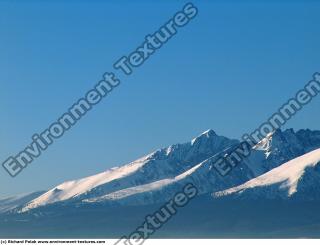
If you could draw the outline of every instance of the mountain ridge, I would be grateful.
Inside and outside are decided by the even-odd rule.
[[[281,199],[287,199],[295,197],[298,195],[304,195],[304,200],[311,200],[316,199],[320,200],[320,189],[313,192],[313,195],[305,195],[308,191],[308,189],[312,189],[320,184],[320,149],[317,149],[294,159],[279,166],[258,177],[254,178],[243,184],[220,192],[213,193],[213,197],[217,198],[225,196],[244,199],[257,199],[261,198],[274,199],[280,198]],[[297,192],[299,188],[301,192]]]
[[[109,202],[127,205],[141,205],[152,204],[167,200],[182,186],[188,182],[194,183],[198,188],[201,195],[224,191],[241,185],[266,173],[292,160],[320,147],[320,131],[300,130],[296,132],[291,128],[283,131],[277,130],[262,140],[251,150],[251,154],[236,166],[229,175],[222,177],[215,171],[213,166],[216,160],[229,154],[242,142],[222,136],[218,136],[214,130],[207,130],[189,142],[181,144],[175,144],[155,151],[130,163],[81,179],[65,182],[53,188],[41,195],[20,206],[20,212],[25,212],[48,205],[66,202],[84,204],[91,204],[97,202]]]

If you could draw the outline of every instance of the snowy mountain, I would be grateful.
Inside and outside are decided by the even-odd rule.
[[[300,130],[296,132],[292,129],[288,129],[284,131],[278,129],[274,133],[269,136],[270,143],[267,144],[267,148],[265,152],[267,157],[264,163],[264,167],[266,171],[273,169],[274,167],[278,167],[281,164],[307,153],[320,147],[320,131]]]
[[[222,154],[220,153],[198,164],[194,167],[177,176],[149,183],[148,184],[135,186],[123,189],[98,197],[82,200],[89,203],[96,202],[116,202],[125,205],[141,205],[152,204],[169,200],[176,192],[180,190],[188,183],[192,183],[197,186],[198,192],[200,194],[206,194],[214,190],[221,190],[245,182],[253,177],[251,170],[245,165],[235,169],[232,175],[222,177],[218,172],[213,169],[213,165],[215,162]]]
[[[21,207],[46,192],[44,191],[38,191],[40,192],[36,192],[19,195],[5,198],[4,199],[0,199],[0,213],[2,213],[10,211],[16,208]]]
[[[306,200],[320,200],[320,148],[311,152],[294,159],[272,170],[241,185],[229,189],[214,193],[213,197],[217,198],[224,197],[229,197],[247,199],[278,199],[276,198],[285,199],[292,198]]]
[[[90,177],[63,183],[57,186],[26,204],[21,211],[24,212],[36,208],[54,204],[57,205],[65,203],[73,204],[116,203],[126,205],[145,205],[163,202],[171,198],[185,184],[191,182],[197,186],[200,194],[220,193],[258,178],[276,169],[284,163],[291,165],[288,161],[320,147],[320,131],[302,130],[295,132],[291,129],[283,131],[278,130],[268,136],[253,147],[250,155],[240,163],[226,176],[220,176],[213,166],[218,158],[229,156],[241,142],[217,135],[213,130],[206,131],[188,143],[173,145],[156,151],[131,163],[118,167]],[[294,168],[288,168],[289,171],[294,171]]]
[[[320,148],[320,131],[300,130],[296,132],[292,129],[288,129],[283,132],[279,129],[274,132],[267,135],[265,139],[262,140],[257,144],[253,148],[253,150],[248,158],[243,161],[254,171],[256,176],[263,174],[278,166],[295,158],[316,149]]]
[[[117,238],[130,233],[140,225],[144,217],[154,213],[166,201],[170,199],[188,183],[193,183],[198,189],[199,196],[195,198],[186,206],[179,210],[179,213],[156,233],[159,238],[178,237],[221,238],[258,237],[282,238],[295,237],[319,237],[320,217],[318,210],[320,202],[320,131],[300,130],[296,132],[289,130],[273,132],[252,147],[251,154],[240,162],[225,176],[221,176],[214,165],[219,158],[231,156],[234,151],[242,146],[241,142],[217,135],[214,131],[209,130],[187,143],[173,145],[156,151],[128,164],[88,177],[63,183],[46,192],[18,196],[0,200],[0,237],[43,238],[72,238],[76,237],[91,238]]]
[[[105,172],[92,176],[78,180],[65,182],[55,187],[29,203],[23,210],[24,211],[37,207],[61,201],[79,201],[92,198],[98,198],[117,191],[132,187],[149,184],[153,182],[162,181],[159,183],[166,183],[166,179],[171,179],[176,177],[188,171],[204,160],[222,151],[227,148],[238,144],[238,140],[232,140],[222,136],[218,136],[213,130],[208,130],[197,137],[190,142],[183,144],[178,144],[162,149],[156,151],[142,158],[121,167],[113,168]]]
[[[270,165],[283,167],[289,165],[290,169],[280,168],[285,171],[294,174],[294,162],[300,163],[302,157],[296,159],[289,163],[283,164],[286,161],[320,146],[319,138],[309,133],[312,131],[298,131],[296,136],[292,129],[282,132],[278,130],[269,135],[254,147],[249,157],[239,164],[238,168],[233,169],[231,174],[222,177],[213,170],[213,164],[219,157],[228,155],[232,151],[234,147],[229,148],[204,161],[182,174],[172,179],[166,179],[144,185],[123,189],[98,198],[89,199],[83,201],[94,202],[117,201],[124,204],[144,204],[155,203],[157,200],[168,199],[186,183],[191,182],[197,186],[200,194],[205,194],[211,191],[224,190],[229,187],[237,185],[237,183],[243,183],[264,173],[268,172]],[[306,165],[308,165],[310,159],[306,156]],[[312,137],[301,137],[301,135],[307,135]],[[316,136],[319,136],[318,132],[314,132]],[[320,181],[320,178],[314,182]]]

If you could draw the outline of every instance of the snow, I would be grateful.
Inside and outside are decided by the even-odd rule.
[[[268,158],[270,156],[271,152],[270,149],[271,151],[271,146],[273,134],[276,133],[274,132],[276,131],[272,132],[266,135],[267,136],[263,139],[253,147],[254,150],[258,150],[266,152],[265,153],[266,158]]]
[[[134,187],[127,188],[119,191],[114,192],[98,198],[95,198],[84,200],[84,202],[93,202],[111,200],[121,199],[136,194],[149,192],[164,188],[167,186],[183,179],[190,175],[203,165],[203,163],[201,163],[185,172],[180,175],[170,179],[165,179],[157,181],[147,184]]]
[[[3,213],[14,209],[20,206],[24,205],[30,201],[44,193],[45,192],[41,191],[39,192],[35,192],[22,194],[5,198],[1,199],[0,200],[0,213]]]
[[[141,186],[145,185],[149,188],[156,188],[160,183],[165,185],[179,177],[183,173],[187,175],[190,170],[198,164],[229,146],[234,144],[239,141],[231,140],[223,136],[219,136],[212,130],[208,130],[190,142],[173,145],[163,149],[158,150],[136,161],[118,168],[113,168],[105,172],[96,175],[81,179],[63,183],[53,188],[43,195],[27,204],[22,211],[24,211],[41,206],[71,199],[76,199],[79,201],[87,199],[103,197],[115,192],[128,189],[132,187]]]
[[[241,185],[230,189],[214,193],[214,197],[219,197],[228,195],[236,193],[241,193],[246,190],[261,187],[271,186],[275,184],[281,184],[280,189],[288,189],[288,196],[292,196],[296,192],[299,181],[304,174],[306,169],[309,167],[314,167],[320,160],[320,148],[311,152],[287,162],[276,168],[275,168],[268,172]]]
[[[196,141],[197,142],[200,139],[204,137],[207,138],[214,136],[216,136],[216,133],[211,129],[209,129],[205,131],[195,138],[191,140],[191,145],[194,145]]]
[[[102,173],[81,179],[73,181],[69,181],[57,186],[34,200],[26,205],[21,211],[26,211],[32,208],[52,203],[69,199],[80,195],[100,185],[104,184],[113,180],[119,178],[126,176],[133,172],[137,171],[145,162],[148,159],[149,155],[130,164],[117,168],[113,168]]]
[[[181,185],[191,182],[197,184],[200,194],[207,194],[217,191],[221,191],[216,195],[226,195],[258,186],[267,186],[278,182],[284,190],[288,187],[288,194],[293,195],[297,190],[297,184],[307,166],[295,164],[299,167],[288,166],[288,161],[320,147],[320,132],[303,130],[296,133],[292,130],[283,131],[278,130],[268,135],[256,145],[249,156],[241,162],[241,166],[234,168],[230,174],[222,178],[212,166],[219,157],[230,154],[239,145],[239,141],[217,135],[213,130],[207,130],[191,141],[183,144],[176,144],[156,151],[142,158],[121,167],[116,167],[102,173],[88,177],[63,183],[57,186],[26,204],[21,212],[62,201],[70,201],[70,203],[110,201],[115,200],[130,205],[134,203],[140,205],[154,203],[168,199],[177,191],[181,190]],[[285,170],[277,170],[283,164]],[[317,181],[317,176],[309,182]],[[280,171],[291,172],[286,174]]]

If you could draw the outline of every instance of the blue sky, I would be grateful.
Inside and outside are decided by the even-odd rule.
[[[221,135],[238,138],[244,133],[254,130],[310,80],[313,73],[320,70],[319,65],[320,42],[319,21],[320,4],[315,1],[238,1],[194,1],[200,13],[171,40],[129,77],[117,73],[123,82],[110,96],[95,108],[17,177],[12,179],[4,170],[0,171],[0,197],[49,188],[64,181],[91,175],[136,159],[156,149],[175,143],[188,141],[210,127]],[[44,130],[100,79],[104,72],[113,70],[112,65],[118,58],[133,51],[143,42],[146,35],[154,32],[184,6],[185,1],[87,1],[0,1],[0,105],[1,115],[0,142],[0,162],[22,150],[31,142],[31,136]],[[285,127],[319,129],[319,114],[320,98],[316,98],[290,121]]]

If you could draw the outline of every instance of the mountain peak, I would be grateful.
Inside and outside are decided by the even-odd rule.
[[[209,193],[215,191],[221,191],[238,186],[266,173],[294,159],[320,147],[320,131],[299,131],[293,134],[291,130],[277,130],[269,134],[255,147],[250,156],[245,159],[238,168],[234,168],[233,172],[225,178],[221,178],[217,171],[211,171],[214,160],[233,152],[241,142],[216,134],[214,130],[208,129],[190,142],[172,145],[168,147],[160,149],[137,160],[122,166],[91,176],[61,184],[29,202],[20,211],[24,212],[42,206],[59,202],[80,203],[84,200],[116,200],[112,197],[125,195],[123,202],[131,203],[156,203],[166,199],[183,183],[187,182],[201,183],[201,193]],[[307,161],[303,166],[298,163],[296,168],[287,164],[282,169],[285,173],[271,172],[269,182],[259,178],[256,187],[260,188],[259,183],[267,183],[276,184],[289,183],[288,193],[292,194],[299,189],[300,177],[309,176],[303,173],[309,168],[316,169],[314,162]],[[320,157],[320,148],[315,157]],[[284,175],[290,170],[290,174]],[[320,187],[320,177],[318,181]]]
[[[217,135],[214,130],[210,129],[209,129],[205,131],[200,135],[212,136],[216,136]]]
[[[216,137],[217,135],[214,130],[210,129],[209,129],[205,131],[191,141],[192,145],[200,140],[201,140],[205,138],[210,139],[208,138]]]

